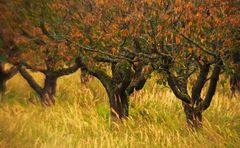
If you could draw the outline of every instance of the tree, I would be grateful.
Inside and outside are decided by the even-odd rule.
[[[147,74],[146,73],[142,73],[143,71],[143,66],[138,66],[134,65],[136,71],[132,71],[132,65],[128,62],[123,60],[107,61],[104,62],[110,62],[111,66],[112,76],[108,75],[106,71],[99,69],[101,68],[92,67],[86,64],[80,56],[77,60],[77,62],[78,66],[84,71],[95,77],[100,80],[100,81],[104,87],[108,95],[110,105],[111,113],[113,119],[120,118],[120,119],[125,118],[128,116],[129,104],[128,96],[132,94],[134,90],[138,90],[142,89],[147,79]],[[103,59],[99,60],[102,62]]]
[[[48,105],[54,103],[54,97],[57,78],[75,71],[79,68],[100,80],[108,95],[112,116],[122,119],[128,116],[128,96],[136,90],[142,89],[150,74],[155,70],[162,76],[161,81],[166,81],[176,97],[182,101],[188,124],[193,128],[202,126],[202,114],[210,105],[216,90],[219,77],[222,72],[229,73],[234,66],[234,58],[230,55],[239,49],[239,44],[239,2],[225,0],[217,1],[206,1],[168,0],[167,1],[153,0],[86,0],[78,1],[56,0],[43,0],[34,2],[22,1],[1,2],[0,9],[3,13],[0,18],[2,23],[0,27],[1,39],[4,45],[1,51],[10,63],[17,65],[20,73],[28,82],[33,89],[38,93],[44,104]],[[41,72],[45,75],[45,82],[43,87],[37,84],[26,69]]]
[[[174,58],[168,58],[167,64],[163,64],[163,70],[166,74],[168,84],[174,93],[176,97],[182,101],[188,124],[192,127],[196,128],[202,126],[202,112],[206,110],[210,105],[216,90],[218,80],[222,70],[229,66],[225,64],[229,61],[229,53],[233,47],[232,44],[236,39],[225,35],[233,30],[232,29],[236,27],[236,22],[232,20],[229,24],[230,18],[235,18],[235,13],[228,12],[236,9],[232,2],[226,1],[206,1],[202,2],[182,1],[175,1],[174,8],[176,14],[179,14],[172,24],[172,31],[175,35],[173,42],[179,51],[173,50],[175,52],[167,52]],[[190,90],[188,84],[192,82],[192,87]],[[205,95],[203,95],[204,89],[206,89]],[[173,55],[177,53],[179,56]],[[198,77],[195,78],[197,72]],[[208,83],[208,87],[204,87],[207,85]]]
[[[136,23],[143,27],[139,30],[137,30],[138,36],[137,40],[141,42],[150,53],[146,52],[144,53],[149,54],[149,60],[155,69],[164,76],[166,81],[177,98],[182,101],[188,124],[192,127],[200,127],[202,124],[202,112],[206,110],[210,105],[213,97],[215,93],[219,77],[224,67],[225,71],[229,67],[228,63],[230,62],[229,54],[234,47],[235,38],[230,35],[232,31],[239,27],[237,21],[232,19],[238,16],[236,9],[238,9],[234,3],[229,1],[183,1],[179,0],[173,1],[150,1],[138,2],[138,14],[141,14],[141,21]],[[189,84],[191,84],[193,88],[189,89]],[[204,89],[206,89],[206,94],[203,95]],[[229,33],[229,37],[225,35]]]
[[[81,32],[83,38],[78,45],[82,50],[81,54],[77,60],[78,66],[84,71],[100,80],[108,95],[112,117],[115,119],[118,118],[122,119],[128,117],[129,103],[128,96],[134,92],[134,90],[138,90],[142,89],[151,71],[148,65],[148,62],[140,59],[136,52],[143,50],[138,41],[134,40],[134,31],[132,26],[135,18],[131,16],[135,11],[130,9],[130,8],[139,3],[135,3],[130,1],[121,1],[118,0],[109,2],[99,1],[85,1],[81,4],[83,8],[76,13],[75,20],[77,22],[82,22],[77,27]],[[109,74],[107,69],[103,67],[111,67],[111,73]],[[79,6],[76,3],[75,6]]]
[[[65,36],[69,36],[73,38],[76,36],[76,32],[72,32],[75,30],[69,30],[67,24],[69,12],[65,5],[68,1],[58,1],[52,0],[50,1],[44,0],[42,1],[27,2],[25,1],[13,1],[9,2],[3,1],[1,4],[1,12],[5,15],[1,15],[1,36],[4,47],[1,51],[9,63],[17,66],[20,73],[24,78],[40,97],[43,105],[52,105],[55,101],[54,97],[56,90],[57,79],[62,76],[72,73],[79,69],[75,63],[74,56],[77,55],[77,50],[65,40]],[[27,69],[36,72],[42,72],[45,76],[45,81],[43,86],[37,83],[36,82]]]
[[[53,97],[55,93],[56,81],[58,77],[76,71],[78,67],[74,63],[74,57],[79,54],[76,48],[80,48],[85,58],[95,59],[95,54],[85,52],[86,49],[81,47],[91,47],[96,46],[100,49],[105,49],[105,52],[112,56],[101,55],[97,56],[98,63],[101,62],[110,63],[112,70],[113,76],[112,80],[114,89],[115,96],[121,96],[116,103],[112,90],[108,89],[109,97],[111,94],[111,106],[113,106],[116,111],[120,103],[119,99],[126,104],[125,89],[129,82],[123,75],[129,73],[131,70],[131,59],[126,55],[121,55],[115,56],[116,52],[118,52],[120,41],[123,46],[128,38],[128,32],[132,31],[132,26],[130,29],[129,20],[121,13],[126,13],[120,0],[117,4],[111,3],[102,5],[101,2],[96,1],[66,1],[53,0],[49,1],[21,2],[18,1],[5,3],[3,6],[10,9],[5,9],[9,15],[6,15],[1,19],[12,26],[6,25],[3,28],[5,44],[7,45],[9,37],[8,33],[15,37],[11,41],[13,47],[10,45],[6,48],[5,53],[8,57],[8,61],[17,65],[20,73],[27,81],[30,85],[39,95],[44,105],[54,104],[54,100]],[[45,75],[45,82],[43,87],[36,83],[34,79],[26,69],[40,72]],[[129,92],[133,92],[134,85],[137,85],[137,77],[133,77],[134,81],[129,89]],[[128,111],[119,111],[125,109],[118,109],[120,116],[126,116]],[[143,68],[140,63],[137,72],[139,76]],[[146,82],[146,78],[140,76],[142,85]],[[14,50],[10,57],[9,50],[10,48]],[[118,71],[118,67],[124,67],[124,70]],[[114,16],[111,13],[115,11],[118,12]],[[74,65],[67,68],[63,67],[67,65]],[[105,11],[104,8],[109,8],[110,11]],[[112,4],[117,7],[111,9]],[[114,18],[115,22],[111,23],[113,16]],[[121,24],[122,29],[117,26]],[[121,84],[120,88],[116,87]],[[104,33],[107,29],[108,33]],[[120,34],[116,33],[120,30]],[[138,86],[139,90],[142,86]],[[130,5],[130,2],[125,3]],[[105,13],[107,17],[103,16]],[[83,9],[78,9],[80,7]],[[89,73],[91,73],[89,68]]]
[[[239,19],[236,18],[239,17],[239,13],[235,13],[240,11],[239,7],[240,3],[238,2],[232,2],[233,4],[231,5],[233,6],[228,9],[228,13],[232,15],[229,15],[228,21],[231,22],[231,29],[229,32],[227,45],[229,45],[231,50],[230,54],[231,54],[230,62],[227,64],[232,65],[232,67],[233,71],[230,76],[230,87],[233,95],[236,95],[236,93],[240,93],[240,74],[239,76],[240,68],[240,48],[239,50],[240,42],[240,32]]]

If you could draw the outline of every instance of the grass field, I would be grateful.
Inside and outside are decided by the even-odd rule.
[[[200,131],[194,132],[187,128],[183,111],[181,104],[168,89],[157,85],[152,79],[147,83],[144,89],[130,97],[131,104],[130,107],[130,116],[128,120],[120,123],[112,123],[110,122],[107,96],[103,88],[98,81],[94,79],[89,83],[85,85],[80,84],[79,75],[77,74],[62,78],[58,82],[57,102],[55,107],[48,108],[44,108],[37,103],[35,94],[20,76],[16,76],[8,82],[7,100],[0,104],[0,148],[31,148],[35,147],[52,148],[91,147],[179,147],[183,148],[194,147],[240,147],[240,100],[236,98],[229,98],[229,94],[228,89],[219,87],[212,104],[208,110],[204,112],[203,127]],[[38,81],[42,81],[41,76],[36,74]]]

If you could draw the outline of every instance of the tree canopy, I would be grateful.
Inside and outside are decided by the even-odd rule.
[[[99,79],[107,91],[112,112],[121,118],[128,116],[128,96],[136,90],[142,89],[145,83],[154,70],[160,75],[159,82],[167,82],[176,97],[181,100],[189,123],[195,126],[201,125],[202,112],[208,108],[215,93],[220,74],[224,72],[228,75],[234,73],[239,64],[240,22],[240,2],[231,0],[206,0],[202,1],[180,0],[75,0],[71,1],[63,0],[48,0],[26,1],[22,0],[10,1],[0,1],[1,20],[0,29],[1,61],[10,63],[18,67],[19,71],[43,100],[54,100],[52,96],[55,92],[57,78],[74,72],[79,68]],[[46,76],[43,88],[36,83],[26,69],[42,72]],[[203,95],[203,88],[208,85],[205,95]],[[107,72],[110,67],[111,73]]]

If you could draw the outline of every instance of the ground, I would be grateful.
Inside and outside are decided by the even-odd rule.
[[[172,92],[167,88],[157,85],[154,80],[149,80],[143,90],[135,94],[130,97],[130,118],[126,121],[115,123],[111,123],[109,116],[108,102],[106,94],[100,83],[95,79],[91,80],[87,85],[80,84],[79,72],[63,78],[58,81],[57,98],[56,106],[45,108],[38,104],[36,94],[32,91],[24,80],[18,75],[8,82],[7,100],[0,104],[0,147],[22,148],[43,147],[49,148],[88,147],[185,147],[238,147],[240,143],[240,100],[236,98],[231,98],[227,87],[218,86],[218,93],[214,96],[212,106],[204,113],[203,128],[194,132],[187,127],[181,102],[175,98]],[[41,83],[42,78],[38,73],[33,76]]]

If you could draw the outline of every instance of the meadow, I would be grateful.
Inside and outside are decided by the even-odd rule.
[[[203,115],[203,127],[197,131],[193,131],[187,127],[183,110],[181,103],[168,88],[156,84],[154,79],[149,80],[143,90],[133,94],[130,98],[130,114],[129,119],[116,123],[110,120],[108,100],[104,89],[96,79],[92,79],[88,84],[80,84],[79,72],[72,75],[62,78],[58,81],[57,96],[57,101],[55,107],[42,107],[37,100],[38,98],[19,74],[9,81],[7,86],[8,90],[6,96],[6,100],[0,104],[0,148],[32,148],[34,147],[43,148],[99,147],[180,147],[205,147],[239,147],[240,143],[240,101],[237,97],[232,98],[229,91],[228,87],[223,87],[219,85],[218,90],[209,109]],[[39,74],[34,74],[38,81],[42,83],[42,76]]]

